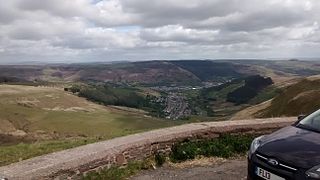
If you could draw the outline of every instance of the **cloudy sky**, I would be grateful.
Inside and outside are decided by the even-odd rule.
[[[320,57],[320,0],[315,0],[10,0],[1,2],[0,11],[0,62],[40,61],[47,62],[79,62],[102,61],[135,60],[164,59],[205,59],[228,58],[280,58],[303,57]]]

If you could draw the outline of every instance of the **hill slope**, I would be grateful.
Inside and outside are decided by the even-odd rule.
[[[121,82],[134,84],[135,83],[145,85],[197,85],[207,81],[218,81],[229,80],[233,78],[237,78],[249,75],[256,75],[258,74],[272,78],[276,84],[290,79],[294,77],[315,75],[320,73],[320,66],[318,62],[314,61],[290,61],[244,60],[181,60],[177,61],[155,61],[133,62],[127,62],[111,64],[96,63],[82,64],[63,64],[41,65],[0,65],[0,77],[18,78],[30,81],[38,80],[47,81],[78,81]]]
[[[296,116],[302,114],[309,114],[316,110],[320,109],[320,103],[318,100],[320,97],[320,79],[311,80],[309,79],[305,79],[301,81],[284,89],[278,96],[273,99],[270,106],[265,109],[258,112],[258,116],[263,117],[268,117],[291,116]]]
[[[203,81],[207,81],[218,78],[236,77],[240,77],[244,74],[239,73],[237,67],[239,66],[234,64],[226,62],[217,62],[206,60],[208,61],[197,61],[185,60],[182,60],[178,61],[169,61],[172,63],[192,73],[197,77]]]
[[[65,92],[61,89],[57,89],[45,87],[39,87],[12,85],[0,85],[0,134],[5,135],[22,136],[28,139],[36,140],[41,139],[61,139],[73,137],[94,137],[109,138],[140,131],[169,126],[173,124],[172,122],[155,119],[156,118],[145,117],[143,112],[128,109],[126,111],[108,107],[101,106]],[[5,142],[5,138],[1,138],[0,144]]]
[[[203,81],[214,81],[226,78],[238,77],[243,74],[238,72],[238,65],[235,65],[229,62],[225,62],[203,61],[193,60],[195,61],[153,61],[112,64],[69,64],[36,66],[21,66],[17,65],[13,66],[0,66],[0,76],[20,78],[31,81],[37,80],[48,81],[88,81],[111,82],[115,82],[136,83],[144,85],[198,85]]]

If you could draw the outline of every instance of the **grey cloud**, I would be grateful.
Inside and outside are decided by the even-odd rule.
[[[214,16],[217,17],[225,16],[231,13],[237,9],[237,0],[230,0],[226,1],[216,0],[191,0],[187,1],[183,0],[164,0],[160,1],[140,0],[134,0],[136,1],[128,0],[123,0],[122,3],[124,10],[133,13],[140,15],[140,23],[144,26],[153,27],[171,24],[187,24],[193,21],[198,21],[209,18]]]
[[[215,27],[218,27],[233,31],[254,31],[264,29],[272,28],[280,26],[290,26],[304,22],[307,18],[311,18],[309,13],[302,12],[298,9],[290,9],[278,7],[274,7],[274,8],[267,9],[263,11],[251,13],[245,13],[241,15],[240,15],[233,21],[227,21],[216,25]]]
[[[52,14],[55,15],[63,17],[67,17],[84,16],[89,14],[92,9],[91,5],[90,7],[90,2],[85,0],[74,0],[76,1],[68,0],[15,0],[16,2],[16,7],[21,10],[30,11],[44,11]]]
[[[238,58],[249,57],[255,58],[273,56],[292,56],[292,54],[302,56],[319,56],[320,40],[320,32],[319,28],[320,18],[320,2],[316,0],[271,0],[265,1],[255,0],[123,0],[11,0],[0,6],[0,59],[35,59],[51,61],[54,59],[78,61],[93,60],[155,59],[226,58],[234,57]]]
[[[18,12],[16,8],[13,6],[13,2],[11,1],[9,1],[1,5],[0,8],[0,24],[6,24],[10,23],[16,19],[21,18],[21,12]]]

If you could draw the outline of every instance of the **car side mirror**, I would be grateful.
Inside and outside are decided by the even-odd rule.
[[[298,121],[300,121],[306,117],[306,115],[299,115],[297,118]]]

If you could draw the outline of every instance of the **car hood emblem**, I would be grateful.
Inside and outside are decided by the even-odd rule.
[[[277,160],[273,159],[268,159],[268,163],[273,166],[275,166],[279,165],[279,162]]]

